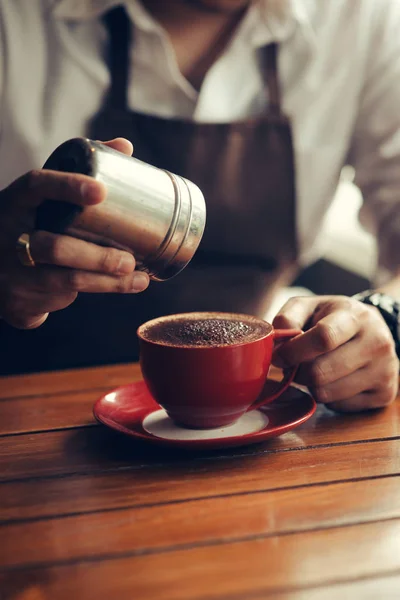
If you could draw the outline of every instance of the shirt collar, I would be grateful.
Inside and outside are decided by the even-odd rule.
[[[283,42],[300,29],[301,31],[308,40],[314,39],[315,34],[313,28],[313,19],[316,7],[316,0],[261,0],[257,6],[260,16],[259,25],[255,39],[257,45],[261,46],[264,39],[268,44],[272,41]],[[265,38],[269,33],[269,39],[265,40]]]
[[[312,18],[317,0],[258,0],[249,11],[254,17],[247,19],[248,32],[251,37],[251,43],[255,46],[262,46],[273,41],[283,41],[292,35],[296,28],[300,27],[308,37],[312,36]],[[79,21],[97,18],[117,5],[123,4],[126,8],[133,21],[138,28],[149,31],[161,28],[144,8],[139,0],[84,0],[53,0],[54,4],[53,9],[54,16],[59,19]]]

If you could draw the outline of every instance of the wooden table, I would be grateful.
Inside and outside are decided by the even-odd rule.
[[[258,446],[195,455],[143,445],[94,424],[91,405],[102,392],[140,377],[137,365],[94,369],[0,379],[0,600],[83,599],[231,600],[272,598],[296,600],[400,598],[400,401],[384,411],[355,416],[336,416],[321,406],[311,420],[293,432]]]

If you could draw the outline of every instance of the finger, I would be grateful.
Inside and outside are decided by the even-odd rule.
[[[325,404],[329,404],[333,402],[339,402],[353,397],[369,390],[373,386],[370,380],[371,374],[371,365],[367,365],[329,384],[322,386],[309,386],[310,391],[316,401]]]
[[[135,259],[130,253],[112,248],[108,247],[102,247],[95,244],[64,235],[58,235],[43,231],[36,231],[30,235],[30,248],[32,256],[36,263],[52,264],[54,265],[76,269],[108,274],[123,275],[127,275],[133,272],[135,268]]]
[[[302,385],[323,387],[359,369],[372,361],[383,359],[387,362],[392,361],[395,356],[395,351],[393,339],[385,323],[378,330],[372,326],[366,327],[350,340],[328,354],[324,354],[309,362],[303,362],[298,369],[296,376],[296,382]]]
[[[50,199],[58,201],[70,202],[77,205],[84,206],[96,204],[104,200],[106,193],[105,185],[91,177],[82,174],[70,173],[66,173],[50,170],[42,169],[31,171],[24,175],[11,184],[8,189],[9,194],[13,196],[13,205],[19,208],[24,207],[35,208],[45,200]]]
[[[387,394],[388,393],[376,392],[372,391],[362,393],[342,401],[333,402],[328,405],[328,408],[337,412],[350,413],[370,410],[382,408],[391,404],[396,398],[396,394],[395,392]]]
[[[107,146],[116,150],[126,155],[131,156],[134,150],[133,145],[130,141],[125,138],[118,137],[112,140],[104,142],[100,142]]]
[[[278,360],[282,364],[286,366],[293,366],[305,362],[311,361],[322,355],[332,351],[344,344],[354,337],[359,332],[359,324],[350,311],[346,310],[338,310],[331,313],[319,321],[305,333],[284,343],[277,350],[274,360]]]
[[[336,405],[339,403],[347,403],[348,406],[356,406],[352,398],[368,393],[368,408],[382,406],[392,401],[396,394],[398,386],[398,375],[397,366],[393,359],[389,363],[385,360],[383,364],[379,361],[374,361],[357,370],[346,376],[339,379],[328,385],[321,387],[311,387],[310,391],[317,401],[321,402],[328,405]],[[362,407],[367,407],[363,402]]]
[[[309,362],[303,362],[300,366],[296,375],[296,383],[310,387],[323,387],[356,371],[370,362],[371,358],[371,353],[368,344],[368,339],[362,339],[358,336],[327,354],[324,354]]]
[[[74,302],[78,294],[73,292],[61,295],[30,294],[28,303],[21,298],[19,302],[14,303],[11,312],[5,316],[6,321],[15,328],[20,329],[31,329],[38,328],[47,320],[49,313],[58,311],[66,308]]]
[[[276,315],[273,321],[273,326],[277,329],[281,329],[293,328],[304,329],[305,325],[310,319],[321,300],[321,296],[299,297],[289,299]]]
[[[25,285],[20,287],[15,283],[2,306],[2,312],[4,320],[14,327],[21,329],[29,329],[39,327],[47,318],[48,314],[65,308],[74,302],[78,294],[75,292],[67,292],[63,294],[52,294],[36,292]]]
[[[137,293],[146,289],[149,284],[149,277],[145,272],[135,271],[129,275],[121,277],[103,274],[98,274],[82,270],[48,266],[39,266],[34,269],[21,268],[18,274],[19,278],[18,285],[20,288],[25,287],[37,292],[43,292],[49,294],[61,294],[69,292],[108,293]]]

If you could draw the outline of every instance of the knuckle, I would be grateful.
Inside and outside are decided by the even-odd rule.
[[[119,293],[123,294],[128,293],[132,290],[132,278],[130,277],[126,277],[122,278],[118,278],[116,282],[116,292]]]
[[[61,273],[56,273],[47,269],[38,269],[36,273],[36,287],[39,292],[48,294],[55,293],[59,293],[63,291],[65,287],[64,280]]]
[[[371,396],[371,401],[374,407],[385,406],[393,402],[397,395],[399,390],[399,385],[398,372],[399,362],[397,359],[388,364],[387,364],[385,369],[379,372],[379,382]]]
[[[335,308],[339,308],[343,310],[353,312],[356,302],[355,300],[349,297],[345,296],[338,296],[332,304]]]
[[[387,388],[381,389],[377,392],[371,396],[371,408],[379,408],[387,406],[391,404],[395,400],[397,393],[397,387],[391,386]]]
[[[274,318],[273,322],[275,328],[283,329],[291,327],[290,326],[291,322],[289,318],[286,314],[280,313],[282,314],[277,314]]]
[[[112,273],[118,271],[122,258],[121,253],[117,250],[113,248],[104,248],[101,253],[100,264],[100,269],[108,273]]]
[[[75,292],[79,292],[84,290],[85,283],[84,280],[84,274],[79,271],[73,269],[69,269],[66,273],[67,284],[66,287],[69,291]]]
[[[285,307],[289,309],[289,310],[294,308],[300,305],[302,301],[301,298],[297,297],[292,297],[294,298],[291,298],[286,302]]]
[[[42,179],[42,171],[39,169],[34,169],[25,174],[25,184],[29,190],[34,191],[40,186]]]
[[[366,306],[351,298],[344,296],[338,296],[339,299],[331,302],[331,311],[336,313],[338,317],[335,327],[335,331],[336,337],[344,333],[350,328],[356,331],[360,330],[360,323],[363,321],[362,314],[365,310]],[[360,304],[360,309],[358,309],[358,304]]]
[[[388,368],[380,374],[380,388],[386,391],[396,389],[397,392],[398,384],[398,372],[393,361],[393,369]]]
[[[322,387],[331,382],[331,370],[328,365],[325,361],[319,361],[318,359],[313,362],[310,366],[310,378],[312,386],[318,388]]]
[[[395,355],[395,343],[393,338],[389,329],[385,323],[385,325],[380,332],[380,334],[377,339],[377,348],[379,351],[379,353],[391,354]]]
[[[396,380],[392,382],[392,385],[389,391],[390,391],[390,394],[388,398],[388,403],[390,403],[394,401],[397,397],[399,392],[399,382],[397,377],[396,376]]]
[[[381,318],[379,312],[375,307],[359,302],[358,312],[361,318],[366,321],[375,320],[379,318]]]
[[[380,373],[379,382],[379,383],[376,389],[377,389],[381,392],[382,392],[386,393],[388,389],[392,387],[392,377],[391,373],[387,370]]]
[[[310,391],[314,399],[317,403],[326,404],[330,402],[330,400],[329,396],[327,392],[323,387],[315,386],[311,386]]]
[[[370,328],[374,328],[387,329],[387,326],[381,314],[377,308],[373,306],[362,304],[359,313],[359,317],[361,322],[366,326]]]
[[[48,262],[55,264],[59,264],[62,263],[63,251],[63,244],[62,239],[58,236],[50,236],[46,241],[46,246],[45,250],[48,258]]]
[[[283,307],[279,313],[275,316],[274,321],[274,326],[278,328],[288,328],[293,326],[293,315],[297,314],[299,307],[301,308],[302,302],[302,298],[296,297],[288,300]]]
[[[324,323],[318,322],[315,327],[316,329],[316,340],[317,350],[324,352],[328,352],[334,350],[337,346],[338,337],[338,333],[335,328],[331,325]]]

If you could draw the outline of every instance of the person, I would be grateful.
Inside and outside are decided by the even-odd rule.
[[[0,4],[0,259],[1,370],[2,374],[127,361],[137,358],[135,327],[150,317],[186,310],[223,310],[263,315],[280,288],[291,283],[300,268],[315,258],[315,242],[321,222],[332,200],[343,164],[353,164],[364,202],[361,219],[378,236],[380,269],[387,276],[381,287],[354,298],[339,296],[296,297],[282,307],[275,318],[274,326],[303,328],[304,333],[278,349],[276,360],[281,365],[300,364],[296,381],[310,388],[316,399],[339,411],[355,411],[381,407],[393,401],[398,390],[397,321],[399,296],[400,178],[400,4],[395,0],[169,0],[97,0],[2,0]],[[42,170],[41,165],[57,145],[74,136],[89,136],[131,155],[133,141],[136,157],[191,179],[200,186],[206,198],[208,221],[202,243],[192,262],[179,276],[165,283],[150,282],[146,273],[135,270],[134,257],[125,252],[34,229],[36,209],[46,197],[84,206],[103,201],[106,191],[102,184],[83,175]]]

